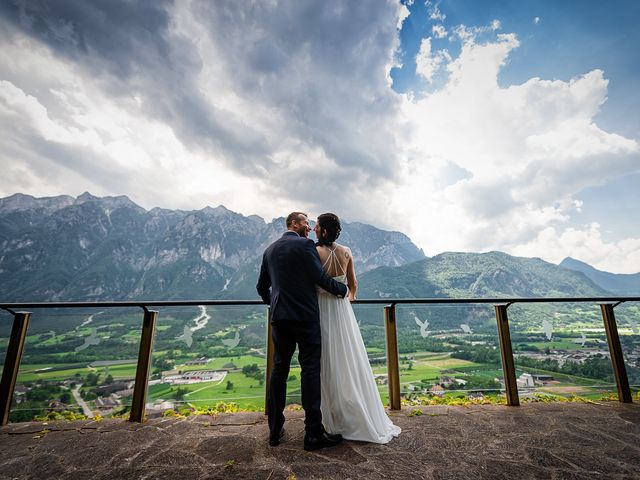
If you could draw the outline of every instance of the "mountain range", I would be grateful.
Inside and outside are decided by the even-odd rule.
[[[256,298],[255,286],[261,255],[265,248],[285,231],[285,218],[277,218],[268,223],[257,215],[246,216],[233,212],[222,206],[192,211],[172,210],[157,208],[147,211],[124,196],[99,198],[85,192],[76,198],[65,196],[40,198],[19,194],[0,199],[0,301],[72,301],[147,299],[178,299],[227,298],[235,293],[245,298]],[[363,272],[382,266],[399,266],[424,258],[425,254],[402,233],[385,231],[367,224],[344,222],[340,240],[352,248],[358,271]]]
[[[255,215],[245,216],[221,206],[190,211],[161,209],[145,210],[125,196],[99,198],[85,192],[76,198],[69,196],[40,198],[19,194],[0,199],[0,301],[85,301],[145,299],[256,299],[255,287],[262,251],[285,230],[284,217],[268,222]],[[514,257],[501,252],[477,253],[446,252],[429,258],[401,232],[386,231],[367,224],[344,222],[339,241],[351,247],[359,277],[359,298],[447,297],[636,295],[640,294],[640,275],[618,275],[600,271],[569,257],[558,266],[539,259]]]
[[[630,274],[616,274],[599,270],[585,263],[567,256],[560,264],[562,267],[582,273],[606,290],[616,295],[630,295],[628,296],[640,295],[640,273]]]

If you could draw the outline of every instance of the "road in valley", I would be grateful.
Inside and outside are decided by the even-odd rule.
[[[82,398],[80,394],[80,389],[83,384],[77,384],[75,388],[71,390],[74,398],[78,405],[82,408],[84,415],[88,418],[93,418],[94,414],[93,413],[87,404]]]

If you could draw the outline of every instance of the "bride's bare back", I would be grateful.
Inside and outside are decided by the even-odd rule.
[[[349,300],[352,301],[356,299],[357,283],[352,253],[349,248],[334,242],[331,246],[316,246],[321,262],[329,276],[335,277],[342,275],[346,275],[347,283],[349,290]]]

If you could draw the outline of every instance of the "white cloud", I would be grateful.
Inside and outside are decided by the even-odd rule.
[[[445,49],[434,53],[431,52],[431,38],[426,38],[421,40],[421,45],[418,53],[416,56],[416,73],[421,76],[429,82],[432,82],[434,76],[444,61],[450,61],[451,57]]]
[[[495,34],[496,31],[501,29],[501,22],[495,18],[489,25],[469,27],[463,24],[458,25],[453,28],[453,38],[457,38],[464,43],[470,42],[474,42],[481,36],[488,34]]]
[[[541,19],[541,18],[537,16],[533,18],[533,23],[536,25],[540,23]]]
[[[446,15],[441,12],[439,8],[439,5],[428,0],[424,2],[426,6],[427,6],[429,18],[432,20],[444,21],[446,19]]]
[[[432,32],[435,38],[439,39],[444,38],[449,34],[443,25],[434,25],[432,28]]]

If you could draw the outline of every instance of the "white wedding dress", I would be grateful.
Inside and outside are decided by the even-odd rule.
[[[324,427],[331,433],[340,433],[345,439],[385,444],[400,434],[401,429],[392,423],[384,410],[353,309],[347,298],[339,298],[318,287],[318,295],[322,340],[321,373],[321,409]],[[324,268],[333,262],[338,263],[334,247],[325,263]],[[345,284],[346,276],[343,269],[343,274],[332,278]]]

